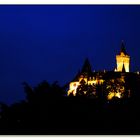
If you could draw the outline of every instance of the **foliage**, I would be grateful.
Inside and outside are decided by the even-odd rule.
[[[26,97],[26,100],[14,104],[10,106],[2,103],[0,105],[0,133],[3,134],[104,134],[106,131],[106,134],[118,134],[127,130],[127,134],[131,132],[136,133],[140,130],[140,124],[139,115],[140,111],[138,107],[140,104],[139,100],[140,82],[138,77],[130,76],[125,79],[125,83],[118,80],[110,81],[112,80],[107,80],[101,85],[87,85],[83,80],[77,90],[77,96],[67,96],[66,87],[62,87],[56,82],[50,84],[46,81],[42,82],[35,87],[31,87],[28,83],[24,82],[23,85]],[[115,93],[118,89],[118,87],[125,87],[126,91],[131,89],[132,98],[128,98],[128,92],[124,93],[125,97],[120,100],[115,97],[109,102],[106,100],[104,100],[106,96],[104,95],[113,90]],[[84,93],[86,90],[86,94]]]

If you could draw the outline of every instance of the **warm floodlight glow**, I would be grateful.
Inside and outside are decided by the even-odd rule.
[[[88,85],[92,85],[97,83],[97,81],[95,80],[90,80],[89,82],[88,80]]]
[[[108,100],[111,100],[115,95],[115,93],[114,92],[110,92],[107,97]]]
[[[116,72],[122,72],[120,73],[114,73],[114,79],[112,76],[113,72],[109,73],[105,70],[104,70],[101,72],[96,72],[94,71],[92,72],[90,64],[87,60],[85,62],[82,69],[81,74],[78,73],[79,76],[75,82],[71,82],[69,88],[68,95],[72,94],[71,93],[76,97],[77,87],[79,92],[81,89],[84,94],[91,94],[91,93],[95,88],[95,92],[93,93],[97,94],[99,88],[99,92],[105,92],[103,91],[105,87],[105,89],[108,93],[106,96],[108,100],[110,100],[114,97],[121,98],[125,97],[123,95],[126,89],[125,88],[125,76],[126,78],[125,72],[129,72],[130,58],[130,57],[126,52],[125,47],[123,41],[122,43],[121,50],[119,54],[120,55],[116,55],[116,59],[117,67],[113,70]],[[139,75],[140,74],[139,72],[135,72]],[[110,76],[107,75],[109,74]],[[119,74],[121,75],[118,75]],[[107,79],[108,78],[110,79]],[[79,87],[80,85],[80,88]],[[130,96],[130,93],[129,94]]]
[[[76,92],[78,85],[79,87],[79,82],[72,82],[71,81],[70,85],[69,89],[70,88],[68,92],[68,97],[71,93],[75,96],[76,96]]]
[[[82,77],[78,79],[80,80],[76,82],[71,82],[69,86],[68,95],[68,97],[71,93],[75,96],[76,96],[76,92],[78,87],[80,86],[78,85],[82,85],[80,83],[83,79],[85,82],[85,84],[90,85],[95,85],[99,84],[99,85],[103,84],[104,80],[102,79],[95,79],[94,77],[92,81],[90,77],[90,80],[87,80],[87,78],[84,78]],[[84,94],[88,93],[86,92],[88,91],[84,91]]]
[[[123,68],[123,64],[124,65],[126,73],[127,72],[129,72],[129,66],[130,60],[130,56],[126,55],[123,53],[119,54],[121,55],[116,55],[117,69],[114,71],[118,71],[121,72]]]
[[[113,97],[122,98],[121,94],[123,93],[119,92],[115,93],[117,92],[110,92],[107,97],[108,100],[111,100]]]
[[[121,98],[121,93],[119,92],[115,94],[115,97]]]

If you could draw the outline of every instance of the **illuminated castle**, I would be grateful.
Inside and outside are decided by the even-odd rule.
[[[119,55],[116,55],[116,57],[117,69],[114,70],[116,71],[120,71],[121,72],[124,64],[125,71],[128,72],[129,72],[130,61],[130,57],[126,52],[125,47],[123,41],[122,43],[121,50]]]
[[[130,56],[127,54],[123,40],[121,44],[121,49],[119,54],[117,55],[116,56],[116,62],[117,68],[116,66],[115,70],[111,71],[93,72],[90,64],[88,59],[86,59],[82,68],[81,71],[79,71],[75,78],[71,81],[69,85],[68,96],[72,95],[73,96],[77,96],[78,93],[85,95],[90,94],[98,96],[97,91],[97,86],[101,86],[103,90],[104,87],[107,99],[110,100],[114,97],[121,98],[123,97],[125,92],[126,92],[125,85],[125,77],[129,74],[130,76]],[[131,90],[127,89],[128,95],[130,95],[130,91]],[[107,84],[106,85],[106,86],[103,85]]]

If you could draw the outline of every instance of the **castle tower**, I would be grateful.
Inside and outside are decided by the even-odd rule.
[[[89,61],[88,58],[86,58],[82,68],[81,73],[85,73],[89,74],[92,73],[92,69]]]
[[[122,72],[123,66],[124,64],[125,71],[128,72],[129,72],[130,61],[130,57],[126,52],[125,46],[123,41],[122,40],[121,46],[121,50],[119,55],[116,55],[116,59],[117,67],[116,71],[121,72]]]
[[[123,73],[126,72],[125,69],[124,63],[123,65],[122,71]]]

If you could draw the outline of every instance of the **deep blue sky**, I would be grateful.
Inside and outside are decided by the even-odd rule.
[[[20,100],[24,99],[24,92],[21,83],[25,81],[34,86],[44,80],[48,81],[51,83],[56,80],[62,85],[73,79],[78,70],[82,67],[84,59],[88,57],[92,65],[93,70],[104,70],[102,69],[111,70],[116,66],[115,55],[119,52],[120,48],[121,40],[124,40],[126,45],[126,49],[131,58],[131,71],[135,71],[140,70],[140,6],[90,6],[25,6],[0,6],[0,7],[0,101],[10,104]]]

